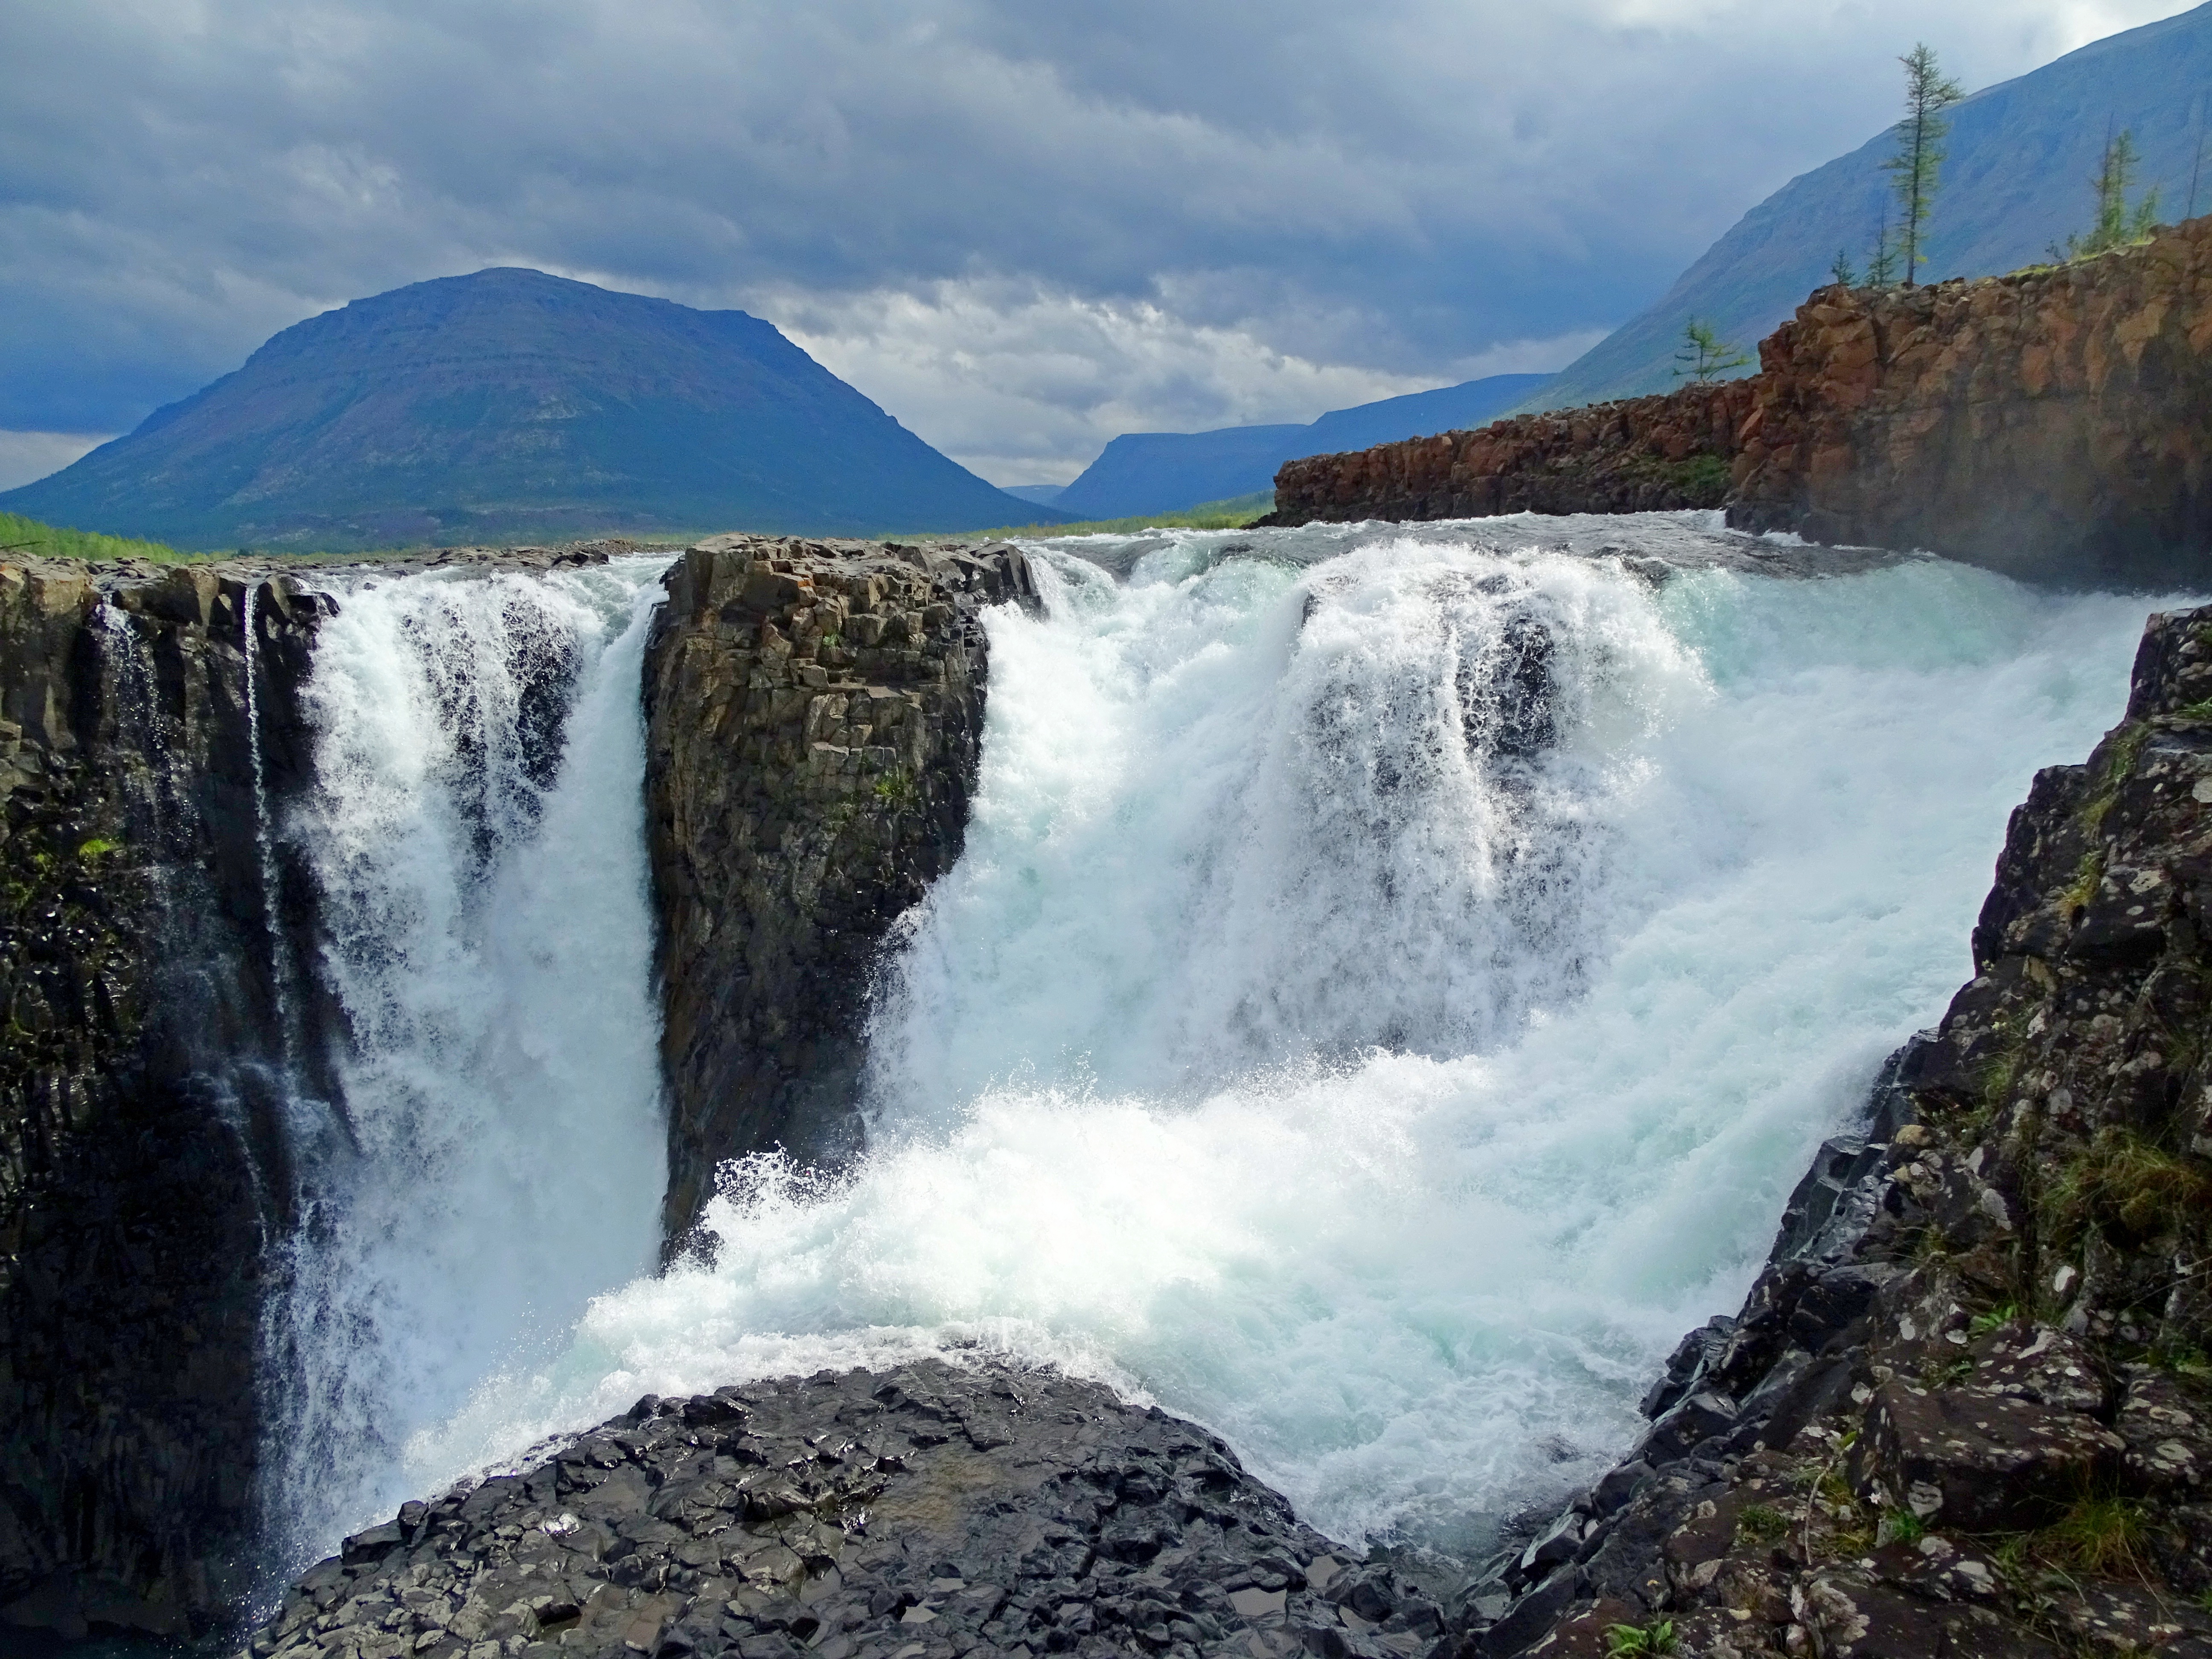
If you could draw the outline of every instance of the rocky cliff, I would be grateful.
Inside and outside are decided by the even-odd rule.
[[[1814,541],[1923,549],[2024,577],[2071,583],[2203,584],[2212,571],[2212,443],[2202,412],[2212,400],[2212,217],[2161,233],[2148,245],[2074,264],[1912,289],[1821,289],[1760,347],[1761,373],[1747,380],[1504,422],[1475,431],[1289,463],[1278,474],[1276,523],[1723,505],[1738,528],[1794,531]]]
[[[2147,246],[2078,264],[1985,281],[1889,291],[1822,289],[1762,345],[1757,398],[1741,430],[1729,520],[1746,529],[1794,529],[1811,539],[1923,548],[2014,574],[2089,585],[2117,581],[2202,585],[2212,569],[2212,434],[2203,416],[2212,400],[2212,216],[2162,233]]]
[[[88,1621],[173,1634],[208,1616],[234,1591],[232,1558],[253,1521],[259,1267],[269,1229],[282,1223],[283,1190],[268,1178],[275,1134],[265,1070],[281,1043],[271,951],[242,944],[286,925],[268,908],[285,872],[263,865],[256,838],[260,811],[305,775],[306,740],[294,698],[325,601],[290,582],[198,567],[160,577],[62,563],[0,564],[0,793],[6,802],[0,852],[0,1621],[82,1634]]]
[[[1276,510],[1261,525],[1481,517],[1515,513],[1607,513],[1718,507],[1726,499],[1740,428],[1752,408],[1752,382],[1733,381],[1585,408],[1514,417],[1484,428],[1287,462],[1275,476]]]
[[[889,927],[959,854],[979,753],[987,653],[979,608],[1004,601],[1036,602],[1025,559],[1012,546],[931,549],[728,536],[695,546],[673,567],[647,655],[648,842],[658,908],[665,1069],[671,1091],[671,1173],[664,1219],[672,1249],[685,1239],[723,1160],[778,1146],[803,1159],[833,1159],[857,1146],[856,1097],[867,984]]]
[[[1863,1132],[1828,1145],[1789,1205],[1773,1256],[1738,1314],[1691,1334],[1644,1404],[1652,1425],[1629,1459],[1498,1567],[1469,1600],[1466,1646],[1480,1655],[1604,1653],[1609,1629],[1669,1626],[1680,1651],[1702,1655],[2015,1655],[2212,1650],[2212,608],[2153,618],[2137,659],[2126,716],[2083,764],[2045,770],[2014,816],[1973,940],[1975,973],[1935,1030],[1909,1042],[1885,1071]]]

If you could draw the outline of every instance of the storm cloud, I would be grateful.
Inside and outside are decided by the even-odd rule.
[[[1752,0],[1376,0],[1357,8],[1312,0],[1107,0],[1080,9],[981,0],[833,0],[784,7],[687,0],[78,0],[0,11],[0,46],[15,69],[0,125],[0,469],[65,453],[64,434],[112,433],[233,367],[274,330],[347,300],[427,277],[511,264],[767,318],[932,442],[1000,483],[1067,478],[1118,431],[1310,419],[1325,409],[1498,371],[1557,368],[1648,301],[1744,210],[1795,174],[1862,142],[1893,116],[1899,52],[1924,38],[1971,88],[2014,76],[2096,37],[2185,9],[2166,0],[1869,0],[1781,6]]]

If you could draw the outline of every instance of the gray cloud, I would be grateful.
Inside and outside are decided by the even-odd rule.
[[[1359,9],[1320,1],[1124,0],[1080,9],[984,0],[832,0],[792,9],[717,0],[83,0],[0,13],[0,46],[18,67],[0,129],[0,429],[112,431],[232,367],[275,329],[343,300],[426,277],[513,262],[770,318],[931,441],[998,478],[1066,477],[1116,430],[1310,418],[1324,408],[1507,368],[1551,367],[1643,305],[1753,200],[1880,128],[1895,101],[1895,52],[1926,38],[1972,86],[2011,76],[2094,37],[2182,9],[2169,0],[1571,0],[1538,9],[1505,0],[1387,0]]]

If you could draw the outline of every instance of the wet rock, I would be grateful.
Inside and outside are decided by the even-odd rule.
[[[682,1245],[725,1160],[780,1148],[799,1158],[832,1161],[855,1150],[861,1018],[869,975],[890,926],[958,856],[979,754],[987,660],[981,611],[989,605],[1038,603],[1026,560],[1012,546],[933,548],[726,535],[691,548],[674,567],[647,650],[648,846],[659,912],[664,1063],[671,1090],[671,1174],[664,1218],[669,1248]]]
[[[349,1540],[345,1554],[307,1573],[246,1650],[255,1659],[400,1652],[464,1656],[487,1642],[545,1656],[857,1656],[1062,1650],[1218,1653],[1277,1659],[1297,1651],[1373,1659],[1425,1659],[1442,1632],[1437,1609],[1385,1568],[1368,1565],[1296,1522],[1282,1498],[1245,1474],[1224,1444],[1191,1425],[1053,1373],[949,1366],[932,1360],[889,1373],[857,1371],[730,1388],[699,1400],[648,1400],[588,1435],[540,1449],[513,1478],[454,1490],[424,1509],[418,1537],[404,1518]],[[618,1549],[593,1550],[579,1495],[598,1498],[615,1486],[625,1514],[647,1510],[665,1521],[623,1528]],[[1142,1533],[1140,1553],[1113,1543]]]

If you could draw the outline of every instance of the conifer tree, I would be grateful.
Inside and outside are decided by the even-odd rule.
[[[2096,200],[2095,217],[2088,233],[2070,234],[2063,244],[2053,244],[2051,251],[2055,259],[2064,260],[2088,257],[2146,240],[2156,222],[2159,192],[2154,186],[2145,193],[2131,212],[2126,199],[2141,159],[2129,129],[2107,138],[2097,174],[2089,181]]]
[[[1689,380],[1695,384],[1709,384],[1725,373],[1751,363],[1750,356],[1722,338],[1712,326],[1701,319],[1693,318],[1686,325],[1683,333],[1684,344],[1674,354],[1677,366],[1671,373],[1674,379]]]
[[[1869,285],[1876,288],[1886,288],[1894,284],[1896,274],[1896,253],[1891,240],[1886,206],[1878,222],[1874,246],[1870,252],[1866,279]]]
[[[1893,130],[1897,140],[1897,152],[1881,166],[1892,177],[1892,187],[1902,210],[1903,284],[1912,287],[1924,258],[1925,233],[1945,152],[1942,145],[1950,125],[1943,112],[1965,96],[1957,82],[1942,75],[1936,53],[1923,42],[1899,60],[1906,70],[1905,115]]]
[[[1847,249],[1839,247],[1830,268],[1829,273],[1833,282],[1846,288],[1856,286],[1856,276],[1850,263]]]

